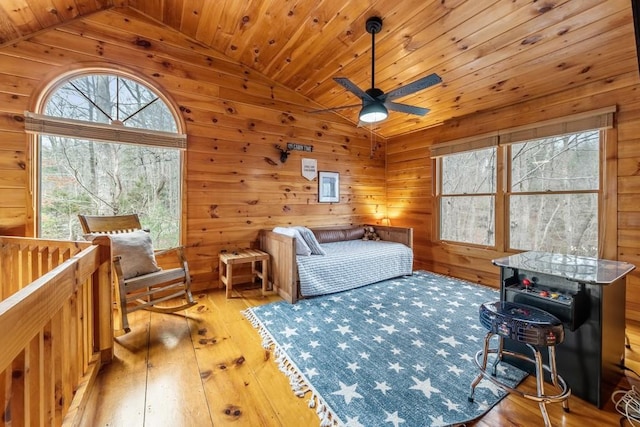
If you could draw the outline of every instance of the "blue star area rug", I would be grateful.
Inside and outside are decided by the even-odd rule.
[[[323,426],[391,426],[398,427],[459,425],[481,416],[507,394],[485,379],[476,388],[474,402],[469,402],[470,384],[479,372],[472,358],[482,347],[486,331],[479,325],[478,310],[482,303],[499,299],[499,291],[471,283],[418,270],[413,275],[381,282],[345,292],[302,300],[293,305],[283,301],[251,308],[242,312],[261,334],[265,348],[272,348],[280,368],[289,378],[294,392],[301,397],[309,395],[309,406],[315,408]],[[498,368],[498,377],[514,387],[525,377],[525,373],[502,362]]]

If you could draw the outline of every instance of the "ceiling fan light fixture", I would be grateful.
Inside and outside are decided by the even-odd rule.
[[[371,34],[371,87],[364,91],[346,77],[334,77],[334,81],[359,98],[363,105],[358,116],[360,123],[376,123],[385,120],[389,114],[389,110],[420,116],[426,115],[430,111],[425,108],[394,102],[395,99],[405,97],[418,91],[425,89],[443,81],[437,74],[433,73],[407,84],[395,88],[387,94],[375,86],[375,35],[380,32],[383,24],[382,18],[373,16],[367,19],[365,27],[367,32]],[[351,109],[358,105],[348,105],[340,107],[336,107],[313,111],[318,112],[336,111],[344,109]]]
[[[385,120],[388,116],[388,110],[382,103],[378,102],[372,102],[362,107],[359,116],[359,121],[366,123],[374,123],[379,122]]]

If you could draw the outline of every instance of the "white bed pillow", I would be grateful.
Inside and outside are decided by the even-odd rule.
[[[326,255],[326,253],[317,240],[315,236],[311,230],[305,227],[299,226],[295,227],[292,227],[299,231],[305,241],[310,249],[312,255]]]
[[[273,232],[285,235],[295,238],[296,244],[296,254],[299,255],[308,256],[312,254],[311,250],[301,235],[299,231],[294,228],[282,227],[274,227]]]

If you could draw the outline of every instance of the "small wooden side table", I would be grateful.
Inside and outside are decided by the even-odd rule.
[[[268,290],[268,268],[269,254],[265,252],[255,249],[244,249],[232,252],[220,253],[219,258],[219,280],[226,285],[226,299],[231,297],[234,282],[233,273],[233,266],[247,263],[251,263],[251,280],[253,281],[257,277],[262,280],[262,295]],[[256,262],[261,264],[259,269],[256,268]]]

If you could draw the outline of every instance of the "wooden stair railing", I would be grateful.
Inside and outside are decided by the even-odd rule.
[[[113,356],[113,326],[111,288],[111,259],[109,241],[99,241],[93,243],[58,241],[28,238],[0,237],[0,353],[0,399],[2,403],[0,425],[23,426],[76,425],[81,417],[87,397],[102,364],[109,362]]]

